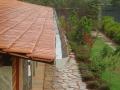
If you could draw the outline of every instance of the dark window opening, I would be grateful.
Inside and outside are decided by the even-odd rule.
[[[0,66],[12,66],[12,63],[11,56],[7,54],[0,54]]]

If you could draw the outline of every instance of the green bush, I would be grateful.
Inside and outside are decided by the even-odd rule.
[[[93,46],[91,54],[91,64],[89,65],[89,69],[93,72],[96,77],[100,77],[101,79],[106,81],[107,85],[101,84],[97,90],[120,90],[120,84],[119,86],[120,78],[120,70],[119,72],[120,68],[120,47],[118,47],[115,51],[111,49],[108,45],[106,45],[104,41],[100,39],[97,39]]]
[[[97,76],[101,75],[101,73],[105,71],[108,65],[106,63],[107,60],[104,59],[108,56],[109,57],[113,52],[113,51],[109,46],[104,43],[104,41],[98,38],[94,44],[93,47],[91,51],[91,53],[90,58],[91,56],[90,60],[91,58],[91,63],[89,67],[91,71],[97,75]],[[109,59],[108,60],[109,62]]]
[[[90,33],[93,27],[93,23],[92,19],[90,19],[85,16],[83,17],[82,17],[80,21],[80,25],[81,29],[85,30],[83,31],[89,33]]]
[[[120,46],[118,46],[114,52],[113,54],[117,54],[120,53]]]
[[[99,86],[98,90],[111,90],[108,84],[104,82],[105,83],[103,83]]]
[[[87,81],[91,81],[95,80],[95,78],[92,72],[87,70],[81,70],[82,80],[82,81],[87,82]]]
[[[98,89],[100,84],[99,83],[98,81],[88,81],[87,84],[87,88],[94,90],[97,90]]]
[[[120,43],[120,23],[116,22],[113,17],[107,16],[105,16],[102,21],[103,25],[102,24],[103,28],[103,31],[110,37],[115,41],[119,43]]]

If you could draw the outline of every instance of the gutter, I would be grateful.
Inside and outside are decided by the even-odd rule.
[[[58,59],[62,59],[63,56],[61,55],[63,54],[62,51],[62,45],[60,37],[60,34],[58,29],[58,25],[57,21],[58,21],[57,15],[55,9],[54,10],[54,18],[53,16],[55,25],[56,39],[56,61]]]

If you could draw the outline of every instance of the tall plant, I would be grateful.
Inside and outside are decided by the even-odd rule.
[[[85,32],[90,33],[93,27],[92,19],[90,19],[85,16],[81,18],[80,23],[80,28]]]
[[[93,27],[92,20],[88,18],[85,16],[84,17],[83,16],[79,22],[79,30],[77,30],[76,37],[76,38],[78,42],[78,44],[85,44],[90,45],[91,41],[91,39],[90,34]]]

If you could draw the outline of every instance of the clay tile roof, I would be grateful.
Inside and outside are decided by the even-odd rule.
[[[49,7],[34,5],[35,4],[30,4],[14,0],[10,1],[12,0],[0,0],[0,48],[1,52],[8,53],[14,55],[32,59],[35,60],[43,61],[48,62],[52,62],[55,58],[55,37],[54,26],[53,9]]]

